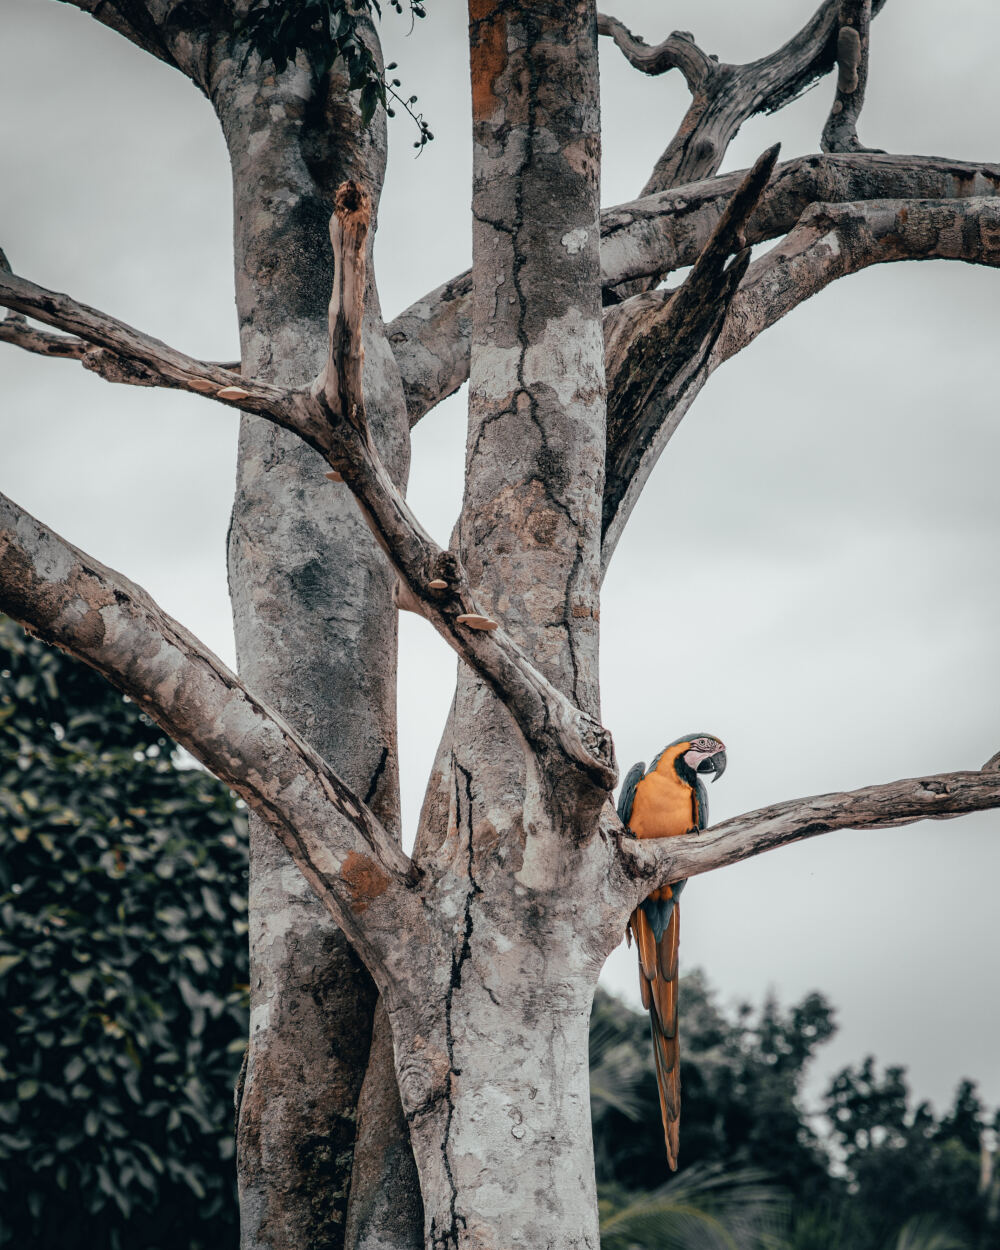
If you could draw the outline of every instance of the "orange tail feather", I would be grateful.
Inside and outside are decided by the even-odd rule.
[[[641,907],[631,914],[630,925],[639,953],[640,988],[644,1005],[650,1014],[657,1082],[668,1164],[671,1170],[677,1170],[679,1141],[680,1093],[680,1073],[678,1031],[678,985],[679,905],[675,904],[661,939],[657,945],[647,917]]]

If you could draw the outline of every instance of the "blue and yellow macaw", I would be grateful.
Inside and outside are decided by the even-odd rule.
[[[659,1096],[669,1168],[676,1171],[679,1139],[680,1085],[677,994],[679,911],[677,900],[686,882],[682,881],[656,889],[631,915],[626,936],[636,941],[642,1000],[650,1015]],[[695,734],[674,741],[655,758],[647,772],[644,762],[635,765],[625,778],[618,803],[618,816],[637,838],[660,838],[695,833],[708,825],[707,793],[699,775],[713,773],[716,781],[726,769],[725,745],[713,735]]]

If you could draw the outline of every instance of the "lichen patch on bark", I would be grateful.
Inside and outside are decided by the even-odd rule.
[[[476,120],[489,118],[500,101],[494,92],[494,84],[498,76],[504,72],[507,62],[506,19],[494,13],[494,4],[489,0],[470,0],[469,10],[473,28],[473,39],[471,60],[473,116]]]
[[[359,914],[367,910],[373,900],[386,891],[390,884],[389,878],[375,862],[352,850],[346,857],[339,873],[351,892],[351,910]]]

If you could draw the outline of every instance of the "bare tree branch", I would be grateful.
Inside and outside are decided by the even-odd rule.
[[[417,926],[421,907],[406,887],[411,862],[361,801],[279,715],[261,702],[202,644],[159,608],[145,591],[60,538],[4,496],[0,494],[0,608],[40,637],[91,665],[131,697],[176,740],[233,789],[270,825],[314,890],[375,971],[407,926]]]
[[[634,36],[620,20],[612,16],[598,14],[598,34],[611,37],[630,63],[642,72],[651,75],[658,75],[674,68],[680,69],[690,90],[697,93],[718,64],[695,44],[693,36],[688,32],[675,31],[659,45],[650,46],[640,37]]]
[[[841,0],[826,0],[803,28],[777,51],[756,61],[741,65],[722,63],[705,57],[704,72],[696,84],[689,79],[693,100],[677,132],[658,161],[644,189],[644,195],[704,178],[718,170],[730,142],[746,120],[758,113],[776,111],[802,94],[810,85],[836,65]],[[631,62],[646,73],[660,73],[670,65],[659,67],[655,57],[630,57]],[[873,0],[869,8],[873,15],[880,10],[885,0]],[[605,19],[610,34],[613,19]]]
[[[608,310],[605,320],[606,367],[608,392],[606,465],[602,523],[605,548],[612,551],[620,531],[618,513],[629,514],[631,503],[623,507],[631,492],[640,490],[648,474],[638,472],[642,459],[650,456],[654,462],[673,429],[664,420],[679,404],[689,387],[700,388],[707,373],[707,362],[751,257],[743,236],[746,222],[761,197],[779,154],[777,145],[763,154],[744,178],[683,285],[671,293],[649,292]]]
[[[857,121],[863,104],[868,73],[871,0],[841,0],[837,44],[838,76],[833,104],[821,137],[821,147],[824,152],[854,152],[866,150],[857,138]]]
[[[810,203],[889,198],[945,198],[1000,194],[1000,166],[956,161],[943,158],[871,154],[805,156],[779,165],[744,230],[747,244],[759,243],[789,231]],[[602,272],[607,301],[616,302],[615,287],[644,278],[644,287],[695,261],[747,171],[736,171],[605,210],[602,214]],[[387,332],[402,374],[412,424],[468,379],[471,320],[471,279],[468,271],[423,297],[387,325]]]
[[[113,381],[129,381],[142,385],[160,385],[189,391],[268,418],[299,433],[306,424],[304,408],[298,394],[259,380],[248,380],[226,366],[193,358],[102,312],[0,269],[0,305],[43,322],[106,351],[104,356],[94,356],[87,347],[53,351],[45,354],[72,355]],[[16,341],[22,325],[0,335],[8,341]],[[58,347],[56,336],[46,336]],[[9,316],[0,325],[7,327]]]
[[[949,259],[995,267],[1000,265],[1000,198],[971,197],[957,200],[890,200],[845,204],[815,204],[806,210],[798,226],[776,247],[749,267],[714,349],[710,372],[799,304],[838,278],[876,264],[907,260]]]
[[[182,384],[153,372],[143,365],[90,344],[78,337],[44,331],[32,326],[25,317],[17,313],[12,313],[0,320],[0,342],[6,342],[29,352],[51,358],[78,361],[83,367],[110,382],[141,386],[188,388]],[[239,373],[239,362],[212,362],[213,367],[235,373]]]
[[[627,436],[609,424],[603,562],[606,569],[627,519],[660,454],[712,372],[793,308],[838,278],[875,264],[906,260],[949,259],[991,266],[1000,265],[1000,197],[971,197],[952,200],[902,200],[810,205],[796,228],[776,247],[750,266],[728,304],[725,318],[707,351],[697,354],[688,368],[678,371],[660,388],[650,388],[644,401],[645,409],[628,413]],[[628,341],[629,331],[640,337],[648,323],[656,323],[658,304],[668,311],[672,292],[646,292],[609,311],[609,317],[619,318],[616,356],[631,356],[635,370],[656,371],[655,357],[634,350]],[[631,378],[631,394],[639,395],[642,378]]]
[[[89,346],[84,340],[71,336],[42,331],[30,325],[27,319],[22,314],[12,313],[0,320],[0,340],[22,348],[30,353],[56,358],[82,361],[86,355]]]
[[[401,374],[411,428],[424,415],[468,380],[472,321],[472,272],[468,270],[431,292],[406,309],[387,325],[386,332]]]
[[[621,838],[621,852],[626,869],[641,885],[640,893],[645,894],[657,886],[723,867],[799,840],[840,829],[879,829],[905,825],[928,818],[939,819],[1000,807],[1000,774],[996,770],[959,772],[902,780],[843,793],[831,793],[780,803],[733,818],[694,836],[664,839]]]

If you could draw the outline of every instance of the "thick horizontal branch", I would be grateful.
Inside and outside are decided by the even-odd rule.
[[[726,324],[715,345],[710,366],[713,370],[803,301],[823,289],[834,280],[876,264],[908,260],[948,259],[995,267],[1000,265],[1000,198],[976,196],[957,200],[891,200],[844,204],[814,204],[807,209],[798,225],[778,246],[750,266],[740,288],[732,302]]]
[[[656,887],[728,865],[803,839],[840,829],[878,829],[901,826],[929,818],[942,819],[1000,807],[1000,771],[960,772],[902,780],[843,793],[825,794],[776,804],[730,819],[699,834],[676,838],[638,840],[628,837],[621,838],[621,852],[627,870],[641,885],[640,894],[647,894]]]
[[[93,364],[96,371],[117,381],[130,381],[145,385],[161,385],[189,391],[245,411],[264,416],[281,425],[299,431],[307,424],[305,411],[298,394],[268,383],[243,378],[239,373],[217,363],[195,359],[105,313],[81,303],[64,294],[50,291],[12,273],[0,271],[0,306],[45,323],[109,354]],[[89,357],[85,349],[78,358],[86,365]]]
[[[743,231],[747,245],[766,241],[790,230],[810,203],[890,198],[945,198],[1000,194],[1000,166],[937,158],[870,153],[851,155],[810,155],[779,165]],[[610,300],[616,287],[643,279],[646,286],[696,261],[745,175],[745,170],[708,179],[605,210],[602,214],[602,281]],[[412,425],[468,379],[471,325],[471,276],[468,271],[423,297],[386,326],[401,371]]]
[[[419,905],[406,885],[410,862],[361,801],[283,719],[254,696],[209,650],[158,607],[145,591],[71,545],[0,494],[0,609],[48,642],[58,646],[101,672],[246,802],[272,828],[325,905],[375,972],[397,942],[419,940]]]

